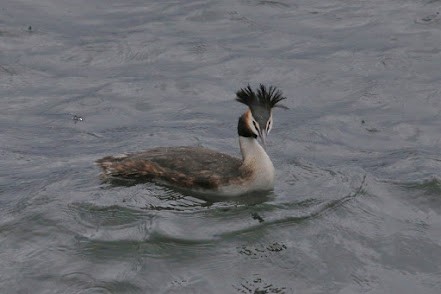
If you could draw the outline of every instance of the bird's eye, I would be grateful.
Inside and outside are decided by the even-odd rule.
[[[267,126],[266,130],[267,128],[267,133],[271,128],[271,122],[273,121],[268,121]]]
[[[256,122],[253,120],[253,124],[256,130],[260,130],[259,129]]]

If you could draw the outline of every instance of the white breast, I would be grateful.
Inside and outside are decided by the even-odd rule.
[[[248,187],[252,190],[269,190],[274,188],[274,184],[275,170],[271,160],[267,154],[262,146],[258,143],[256,139],[252,138],[243,137],[239,137],[239,141],[242,154],[244,162],[244,165],[251,169],[253,172],[252,180]]]
[[[273,164],[263,148],[254,138],[239,137],[240,151],[242,152],[243,164],[252,171],[252,175],[248,181],[240,185],[224,187],[220,189],[222,194],[233,196],[249,192],[256,191],[270,190],[274,188],[274,179],[275,173]]]
[[[221,187],[217,190],[197,190],[197,191],[207,195],[208,194],[213,194],[219,196],[236,196],[255,191],[261,191],[272,190],[274,187],[275,170],[272,162],[262,146],[253,138],[239,137],[239,141],[244,164],[246,168],[252,171],[252,175],[243,182],[239,184],[235,184]]]

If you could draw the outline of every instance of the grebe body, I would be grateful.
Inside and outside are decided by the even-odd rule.
[[[249,86],[236,93],[236,100],[247,105],[249,109],[239,118],[238,127],[239,142],[242,159],[202,147],[159,147],[141,152],[116,156],[108,156],[96,161],[103,170],[103,177],[143,180],[151,180],[156,182],[202,193],[230,196],[235,196],[255,191],[262,191],[274,189],[275,169],[264,148],[266,136],[272,128],[272,107],[285,107],[276,104],[281,100],[285,99],[280,91],[272,87],[267,88],[261,84],[255,93]],[[261,139],[261,145],[256,139]]]

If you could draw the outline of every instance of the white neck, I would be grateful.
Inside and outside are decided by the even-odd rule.
[[[242,155],[243,159],[243,165],[252,170],[254,183],[256,189],[272,189],[274,186],[274,176],[275,174],[274,167],[269,157],[262,146],[258,142],[255,138],[249,137],[245,137],[239,136],[239,142]]]

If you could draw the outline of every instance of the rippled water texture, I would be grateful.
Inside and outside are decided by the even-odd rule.
[[[327,0],[293,1],[227,0],[223,1],[3,0],[0,10],[0,293],[421,293],[441,293],[441,122],[441,2],[432,0],[348,1]],[[101,183],[94,161],[102,156],[160,146],[200,145],[239,156],[235,124],[244,107],[233,101],[235,91],[249,83],[254,86],[261,83],[278,85],[285,93],[289,110],[277,109],[268,149],[277,171],[276,189],[270,193],[223,200],[206,198],[148,183],[131,185]]]

